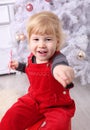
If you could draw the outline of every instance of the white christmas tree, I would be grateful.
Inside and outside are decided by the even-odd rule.
[[[32,15],[36,13],[44,10],[48,11],[48,10],[53,12],[53,13],[57,14],[62,22],[63,28],[65,32],[67,37],[66,39],[66,43],[64,47],[61,51],[65,54],[67,58],[70,65],[71,66],[73,67],[75,71],[76,77],[79,77],[82,84],[83,85],[90,83],[90,1],[88,0],[73,0],[75,1],[69,0],[16,0],[16,2],[14,6],[14,13],[15,17],[11,25],[12,29],[11,29],[13,34],[15,45],[17,45],[17,54],[18,60],[22,61],[26,61],[28,53],[27,45],[28,45],[27,41],[26,26],[27,19]]]

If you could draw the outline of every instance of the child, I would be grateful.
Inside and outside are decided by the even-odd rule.
[[[28,59],[28,64],[25,68],[25,71],[30,81],[30,86],[27,94],[20,98],[18,100],[7,112],[1,121],[0,128],[0,130],[24,130],[29,127],[36,123],[38,121],[43,118],[45,118],[45,121],[43,125],[41,125],[40,130],[68,130],[69,125],[71,118],[74,114],[75,110],[75,104],[73,100],[71,98],[69,94],[69,89],[66,89],[65,86],[61,85],[53,76],[51,72],[51,65],[53,61],[54,58],[60,54],[59,50],[62,42],[62,32],[60,22],[58,17],[54,14],[50,12],[46,11],[45,12],[41,12],[36,14],[32,16],[31,17],[28,22],[27,29],[28,38],[30,51],[32,52]]]

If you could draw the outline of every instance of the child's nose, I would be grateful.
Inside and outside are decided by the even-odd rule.
[[[44,41],[40,41],[39,44],[39,48],[45,48],[46,46]]]

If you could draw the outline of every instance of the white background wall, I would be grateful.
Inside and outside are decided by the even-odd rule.
[[[0,75],[4,74],[9,73],[9,69],[8,66],[10,59],[10,54],[13,44],[13,40],[10,29],[10,24],[12,20],[14,17],[13,5],[15,1],[16,0],[0,0]]]

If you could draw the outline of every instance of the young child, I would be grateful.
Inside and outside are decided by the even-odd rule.
[[[51,67],[53,61],[55,57],[61,54],[59,51],[62,43],[62,39],[63,35],[59,18],[54,14],[52,12],[44,11],[46,12],[42,12],[32,15],[34,16],[31,16],[28,22],[27,29],[28,39],[30,51],[32,52],[30,56],[28,58],[28,65],[25,66],[25,71],[28,77],[30,82],[30,86],[27,94],[20,98],[18,100],[7,112],[1,121],[0,126],[0,130],[24,130],[33,125],[38,121],[43,118],[45,119],[44,123],[45,124],[41,125],[40,130],[68,130],[69,124],[71,119],[74,115],[75,109],[75,105],[74,100],[70,98],[69,90],[65,86],[58,82],[57,77],[56,75],[58,74],[57,71],[58,67],[62,66],[63,65],[56,66],[54,69],[52,68]],[[64,80],[63,76],[61,76],[63,74],[65,77],[69,77],[64,73],[64,69],[63,71],[59,70],[63,73],[60,75],[60,78],[64,81]],[[52,75],[51,68],[53,71]],[[17,65],[16,69],[18,67],[18,63]],[[14,68],[13,65],[12,68]],[[56,70],[56,74],[55,73]]]

